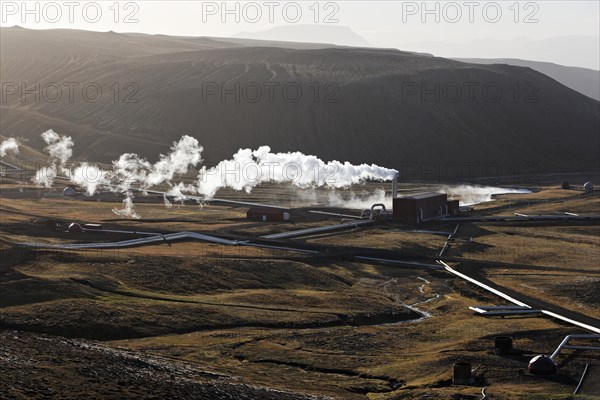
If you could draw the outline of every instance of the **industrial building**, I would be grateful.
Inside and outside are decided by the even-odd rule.
[[[460,201],[458,200],[453,199],[447,201],[447,214],[450,215],[458,215],[460,212]]]
[[[277,208],[261,207],[251,207],[247,212],[247,218],[253,220],[261,221],[265,222],[270,221],[286,221],[290,220],[290,213],[285,210]]]
[[[448,215],[448,204],[447,195],[442,193],[423,193],[410,196],[393,198],[393,219],[400,222],[417,223],[436,217],[444,216]],[[453,210],[456,206],[452,203]]]

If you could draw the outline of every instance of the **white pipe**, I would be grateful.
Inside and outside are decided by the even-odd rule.
[[[571,345],[570,345],[563,346],[563,349],[586,350],[597,351],[600,351],[600,347],[584,346]]]
[[[485,311],[481,312],[476,309],[474,309],[470,307],[470,309],[472,309],[475,311],[479,312],[481,314],[488,316],[502,316],[517,315],[521,315],[542,314],[541,310],[532,310],[534,309],[526,310],[517,310],[495,311]]]
[[[508,295],[463,274],[451,268],[447,264],[440,260],[436,261],[443,265],[447,271],[462,278],[495,294],[513,303],[525,307],[530,308],[532,307],[520,301],[513,298]],[[596,333],[600,334],[600,328],[589,325],[563,316],[547,310],[540,310],[544,314],[563,321],[585,329]]]
[[[595,327],[590,325],[579,322],[560,315],[547,310],[542,310],[542,313],[563,321],[580,327],[593,332],[600,334],[600,328]]]
[[[441,260],[437,261],[444,266],[447,271],[462,278],[495,294],[509,301],[522,307],[525,307],[529,309],[532,308],[526,304],[507,295],[499,291],[472,278],[453,269]]]
[[[449,243],[457,233],[459,226],[459,224],[457,224],[453,232],[448,235],[447,239],[438,255],[438,257],[442,257],[444,253],[447,249],[449,245]]]
[[[392,198],[397,198],[398,188],[398,183],[399,173],[396,173],[392,181]]]
[[[553,359],[560,353],[561,349],[565,348],[586,350],[600,350],[600,348],[596,347],[574,346],[567,346],[567,343],[572,339],[600,339],[600,335],[590,334],[574,334],[572,335],[567,335],[552,354],[549,358]]]
[[[468,307],[471,309],[477,309],[485,311],[489,311],[508,310],[526,310],[530,309],[528,307],[518,306],[478,306],[476,307]]]
[[[302,236],[322,233],[334,231],[344,229],[348,229],[352,227],[357,228],[366,225],[372,224],[376,221],[370,220],[363,220],[361,221],[353,220],[350,222],[334,225],[303,229],[292,231],[261,236],[261,238],[268,239],[281,239]]]
[[[472,278],[468,277],[468,276],[457,271],[448,266],[447,264],[440,260],[437,261],[444,266],[447,271],[462,278],[495,294],[513,303],[523,307],[531,308],[530,306],[499,291]]]

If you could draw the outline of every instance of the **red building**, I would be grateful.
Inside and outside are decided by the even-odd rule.
[[[289,212],[283,209],[263,207],[251,207],[247,212],[247,218],[253,220],[261,221],[265,222],[270,221],[287,221],[291,218]]]
[[[448,210],[447,195],[442,193],[423,193],[410,196],[395,198],[393,200],[393,219],[398,221],[410,223],[418,223],[431,218],[448,215]]]

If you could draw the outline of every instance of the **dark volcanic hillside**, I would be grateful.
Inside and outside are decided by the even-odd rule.
[[[596,170],[599,157],[599,103],[582,95],[529,68],[500,65],[477,65],[394,50],[347,48],[295,49],[272,47],[252,47],[206,38],[189,38],[75,31],[34,31],[17,28],[1,28],[1,66],[2,84],[1,135],[21,137],[34,147],[44,147],[38,134],[49,128],[75,137],[75,158],[108,161],[129,150],[151,157],[166,150],[171,142],[186,133],[197,137],[205,148],[204,158],[211,163],[229,156],[239,148],[269,145],[276,151],[299,151],[315,154],[323,158],[373,163],[406,170],[406,163],[427,163],[411,169],[434,171],[436,164],[457,163],[463,175],[487,173],[482,167],[468,168],[463,163],[498,163],[506,175],[517,165],[529,171],[569,171]],[[22,87],[15,89],[6,85],[16,83],[36,92],[35,83],[41,84],[37,94],[22,95]],[[68,82],[76,82],[73,97],[69,98]],[[453,178],[458,172],[454,165],[445,169]],[[89,86],[87,102],[83,96],[82,87]],[[56,86],[62,86],[62,95],[56,100]],[[293,100],[299,87],[303,91],[297,102]],[[96,99],[95,91],[99,86],[103,94]],[[123,102],[129,94],[136,103]],[[220,87],[225,87],[230,93],[222,96]],[[422,94],[418,89],[434,89]],[[263,95],[256,97],[258,87]]]
[[[531,68],[542,73],[575,90],[595,100],[600,100],[600,72],[596,70],[578,67],[566,66],[548,62],[544,62],[516,59],[484,59],[480,58],[466,59],[461,59],[457,58],[456,60],[464,62],[479,64],[506,64]]]

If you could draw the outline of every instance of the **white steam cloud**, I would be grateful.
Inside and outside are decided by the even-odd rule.
[[[86,188],[86,194],[91,196],[95,194],[98,188],[111,185],[111,172],[103,170],[96,166],[87,163],[83,163],[74,169],[70,178],[72,182]]]
[[[449,197],[458,199],[461,205],[472,205],[490,201],[492,201],[494,195],[507,194],[522,194],[531,193],[531,191],[527,189],[506,188],[486,186],[464,185],[442,185],[437,190],[442,193],[446,193]]]
[[[72,155],[72,151],[73,141],[70,136],[61,136],[51,129],[44,132],[41,135],[43,139],[48,145],[45,149],[48,152],[50,156],[56,159],[63,165],[70,159]]]
[[[369,209],[374,204],[384,204],[386,208],[391,209],[393,200],[391,194],[386,195],[386,190],[379,188],[377,188],[372,191],[355,192],[351,190],[349,193],[343,194],[336,192],[332,192],[328,194],[328,206],[352,209]]]
[[[167,155],[161,154],[158,161],[153,164],[133,153],[128,153],[124,154],[117,160],[113,162],[113,169],[109,176],[114,185],[121,190],[132,188],[136,188],[147,189],[165,183],[173,187],[172,181],[176,175],[186,174],[190,168],[194,167],[202,161],[201,156],[203,148],[194,137],[184,135],[178,142],[174,142],[170,150],[172,150]]]
[[[135,212],[133,200],[134,196],[128,191],[124,200],[123,201],[123,209],[117,209],[113,208],[112,211],[116,214],[125,217],[136,219],[140,219],[140,215]]]
[[[333,190],[325,192],[314,190],[298,190],[294,196],[293,206],[297,207],[322,206],[336,207],[348,209],[368,209],[374,204],[383,204],[391,210],[393,201],[391,193],[380,187],[365,190],[357,190],[353,188],[349,190]],[[407,196],[419,192],[438,192],[447,194],[449,198],[460,200],[460,205],[468,206],[495,200],[493,196],[505,194],[524,194],[531,193],[529,189],[509,188],[460,184],[462,185],[448,185],[423,185],[419,187],[413,187],[410,193],[406,193]]]
[[[178,142],[174,142],[168,154],[161,154],[157,163],[152,163],[134,153],[125,153],[112,163],[112,168],[104,169],[91,163],[81,163],[70,171],[65,168],[65,163],[71,158],[73,142],[71,137],[60,135],[50,129],[41,135],[48,145],[45,149],[51,157],[52,164],[37,171],[34,181],[38,184],[50,187],[60,171],[74,183],[85,188],[87,195],[94,195],[99,188],[124,193],[123,209],[112,209],[117,215],[140,218],[134,209],[133,196],[130,189],[147,190],[156,186],[166,184],[169,188],[164,197],[165,206],[172,207],[171,200],[182,201],[186,199],[186,194],[201,194],[208,201],[222,188],[250,191],[262,183],[289,183],[300,188],[344,188],[368,180],[386,181],[394,178],[398,174],[396,170],[366,164],[358,165],[337,161],[325,162],[317,157],[296,152],[284,153],[272,153],[268,146],[261,147],[256,150],[241,149],[229,160],[222,161],[214,168],[202,168],[194,185],[174,181],[177,177],[187,174],[191,168],[201,165],[203,147],[192,136],[182,136]],[[376,198],[385,197],[385,193],[375,193]],[[372,197],[364,200],[371,201]]]
[[[194,188],[187,188],[182,182],[173,185],[172,181],[177,175],[186,174],[189,169],[197,165],[202,161],[201,156],[203,149],[195,138],[188,136],[183,136],[178,142],[174,142],[168,154],[161,154],[158,161],[153,164],[133,153],[125,153],[117,160],[112,162],[112,170],[103,170],[96,166],[85,163],[75,170],[70,180],[85,188],[88,195],[93,195],[99,187],[105,187],[114,192],[124,192],[126,196],[123,209],[112,209],[118,215],[139,218],[134,209],[133,197],[129,189],[147,189],[162,184],[168,184],[177,198],[183,198],[181,191],[187,189],[193,192]],[[171,204],[165,196],[165,205],[170,208]]]
[[[281,153],[272,153],[269,146],[262,146],[256,150],[246,149],[241,149],[229,160],[222,161],[216,166],[209,169],[205,167],[201,170],[198,182],[198,192],[208,199],[212,198],[222,188],[229,188],[249,192],[254,188],[262,183],[270,182],[277,183],[291,183],[300,188],[316,187],[343,188],[368,180],[384,181],[393,179],[398,172],[392,169],[385,168],[372,164],[353,165],[347,162],[342,163],[338,161],[325,162],[315,156],[303,154],[299,152]]]
[[[8,138],[10,139],[5,140],[0,143],[0,157],[3,157],[10,152],[14,154],[18,154],[19,150],[19,146],[17,141],[13,138]]]
[[[68,174],[69,172],[65,167],[65,165],[72,155],[73,139],[69,136],[61,136],[51,129],[41,134],[43,140],[46,142],[47,146],[45,150],[51,156],[51,165],[47,167],[44,167],[37,171],[33,179],[36,184],[41,186],[50,187],[53,185],[54,180],[58,175],[59,171],[64,174]]]

